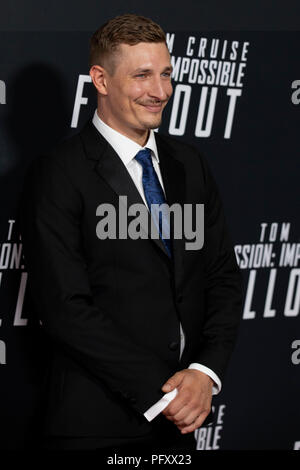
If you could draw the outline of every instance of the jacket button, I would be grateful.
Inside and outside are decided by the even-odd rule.
[[[177,349],[179,345],[179,343],[174,341],[175,342],[171,342],[169,345],[169,349],[173,351],[177,350]]]

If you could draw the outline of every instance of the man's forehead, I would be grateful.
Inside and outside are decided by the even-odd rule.
[[[170,66],[170,56],[169,52],[165,43],[148,43],[142,42],[135,45],[130,45],[122,43],[119,45],[118,50],[122,58],[123,55],[123,64],[129,67],[142,68],[152,68],[155,62],[165,67]]]
[[[145,54],[156,53],[156,51],[161,54],[164,49],[169,56],[169,52],[166,43],[162,42],[139,42],[139,43],[132,45],[124,43],[120,43],[117,49],[119,52],[123,52],[131,55],[134,56],[137,54]]]

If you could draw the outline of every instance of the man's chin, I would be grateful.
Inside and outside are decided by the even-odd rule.
[[[148,130],[149,129],[154,129],[158,128],[161,124],[162,121],[161,116],[159,118],[151,119],[151,120],[149,119],[145,124]]]

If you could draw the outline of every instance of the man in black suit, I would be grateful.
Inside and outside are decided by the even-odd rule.
[[[57,146],[54,151],[35,160],[24,184],[21,225],[30,289],[43,329],[52,344],[52,355],[45,381],[46,409],[44,429],[46,447],[68,449],[105,448],[143,443],[162,445],[195,446],[192,432],[206,422],[210,415],[212,395],[218,393],[234,343],[240,316],[241,298],[241,279],[226,227],[222,206],[216,185],[205,160],[194,147],[153,132],[160,124],[163,110],[172,93],[170,56],[162,29],[149,19],[134,15],[121,15],[104,24],[91,38],[90,74],[97,91],[98,104],[94,116],[78,134]],[[139,237],[120,233],[120,212],[124,210],[124,200],[129,208],[138,203],[146,209],[146,221],[150,222],[150,201],[193,208],[204,204],[204,244],[202,248],[187,248],[187,232],[181,238],[175,237],[176,219],[165,222],[171,236],[161,232],[158,238],[142,235],[142,226]],[[113,207],[118,215],[114,224],[103,234],[103,216],[107,207]],[[135,219],[129,209],[126,218],[130,225]]]

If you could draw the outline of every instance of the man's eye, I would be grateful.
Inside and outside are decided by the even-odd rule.
[[[170,72],[166,72],[161,75],[163,75],[169,77],[171,77],[171,73]]]
[[[141,77],[142,78],[146,76],[146,74],[139,74],[135,76],[137,77]]]

